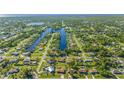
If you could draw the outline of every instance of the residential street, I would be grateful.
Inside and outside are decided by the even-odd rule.
[[[42,64],[45,60],[47,53],[47,52],[49,49],[51,43],[55,34],[52,34],[52,36],[47,45],[44,52],[40,62],[39,63],[38,67],[37,68],[37,69],[38,74],[40,72],[40,68]]]

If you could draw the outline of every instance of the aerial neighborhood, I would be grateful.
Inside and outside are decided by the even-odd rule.
[[[0,17],[0,78],[3,79],[124,79],[124,16],[117,16],[119,15],[113,16],[92,16],[88,17],[83,15],[70,15],[66,16],[62,15],[55,16],[50,15],[48,16],[33,16],[27,17],[29,16],[23,17]]]

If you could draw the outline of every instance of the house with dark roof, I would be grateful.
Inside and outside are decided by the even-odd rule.
[[[13,63],[18,63],[20,61],[17,59],[13,59],[8,62],[10,63],[12,64]]]
[[[31,64],[30,63],[30,57],[26,57],[24,60],[24,64],[27,65]]]
[[[17,52],[12,52],[12,55],[17,56],[20,54]]]
[[[55,60],[48,60],[49,65],[50,64],[53,64],[57,61]]]
[[[13,69],[9,70],[8,74],[12,74],[17,73],[21,70],[18,68]]]

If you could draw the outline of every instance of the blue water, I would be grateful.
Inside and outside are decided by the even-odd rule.
[[[60,49],[63,50],[66,48],[67,44],[65,43],[67,43],[66,40],[66,33],[64,28],[59,29],[61,30],[53,30],[53,32],[59,32],[60,34]]]
[[[44,22],[31,22],[33,23],[29,23],[26,25],[33,26],[40,26],[44,24]]]
[[[31,51],[30,52],[34,51],[36,47],[46,35],[52,31],[52,28],[48,28],[43,32],[42,32],[39,38],[28,48],[27,47],[27,51]]]
[[[25,50],[32,52],[33,52],[37,46],[46,35],[51,32],[60,32],[60,49],[63,50],[66,48],[66,33],[64,29],[64,28],[59,29],[61,30],[52,30],[52,28],[48,28],[43,32],[42,32],[40,36],[30,47]]]
[[[64,29],[65,28],[62,28],[59,30],[60,34],[60,49],[63,50],[65,49],[67,45],[66,44],[66,33]]]

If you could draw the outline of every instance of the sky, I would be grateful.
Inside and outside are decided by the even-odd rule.
[[[112,15],[116,16],[114,15],[120,16],[124,16],[124,14],[0,14],[0,17],[24,17],[29,16],[27,17],[32,16],[30,17],[34,16],[32,17],[37,16],[37,17],[40,16],[71,16],[69,15],[74,16],[83,16],[87,17],[94,16],[114,16]]]
[[[98,13],[99,14],[108,13],[113,14],[117,13],[119,14],[124,13],[123,11],[124,9],[124,0],[0,0],[0,13],[3,14],[90,14],[88,13],[94,14]]]

